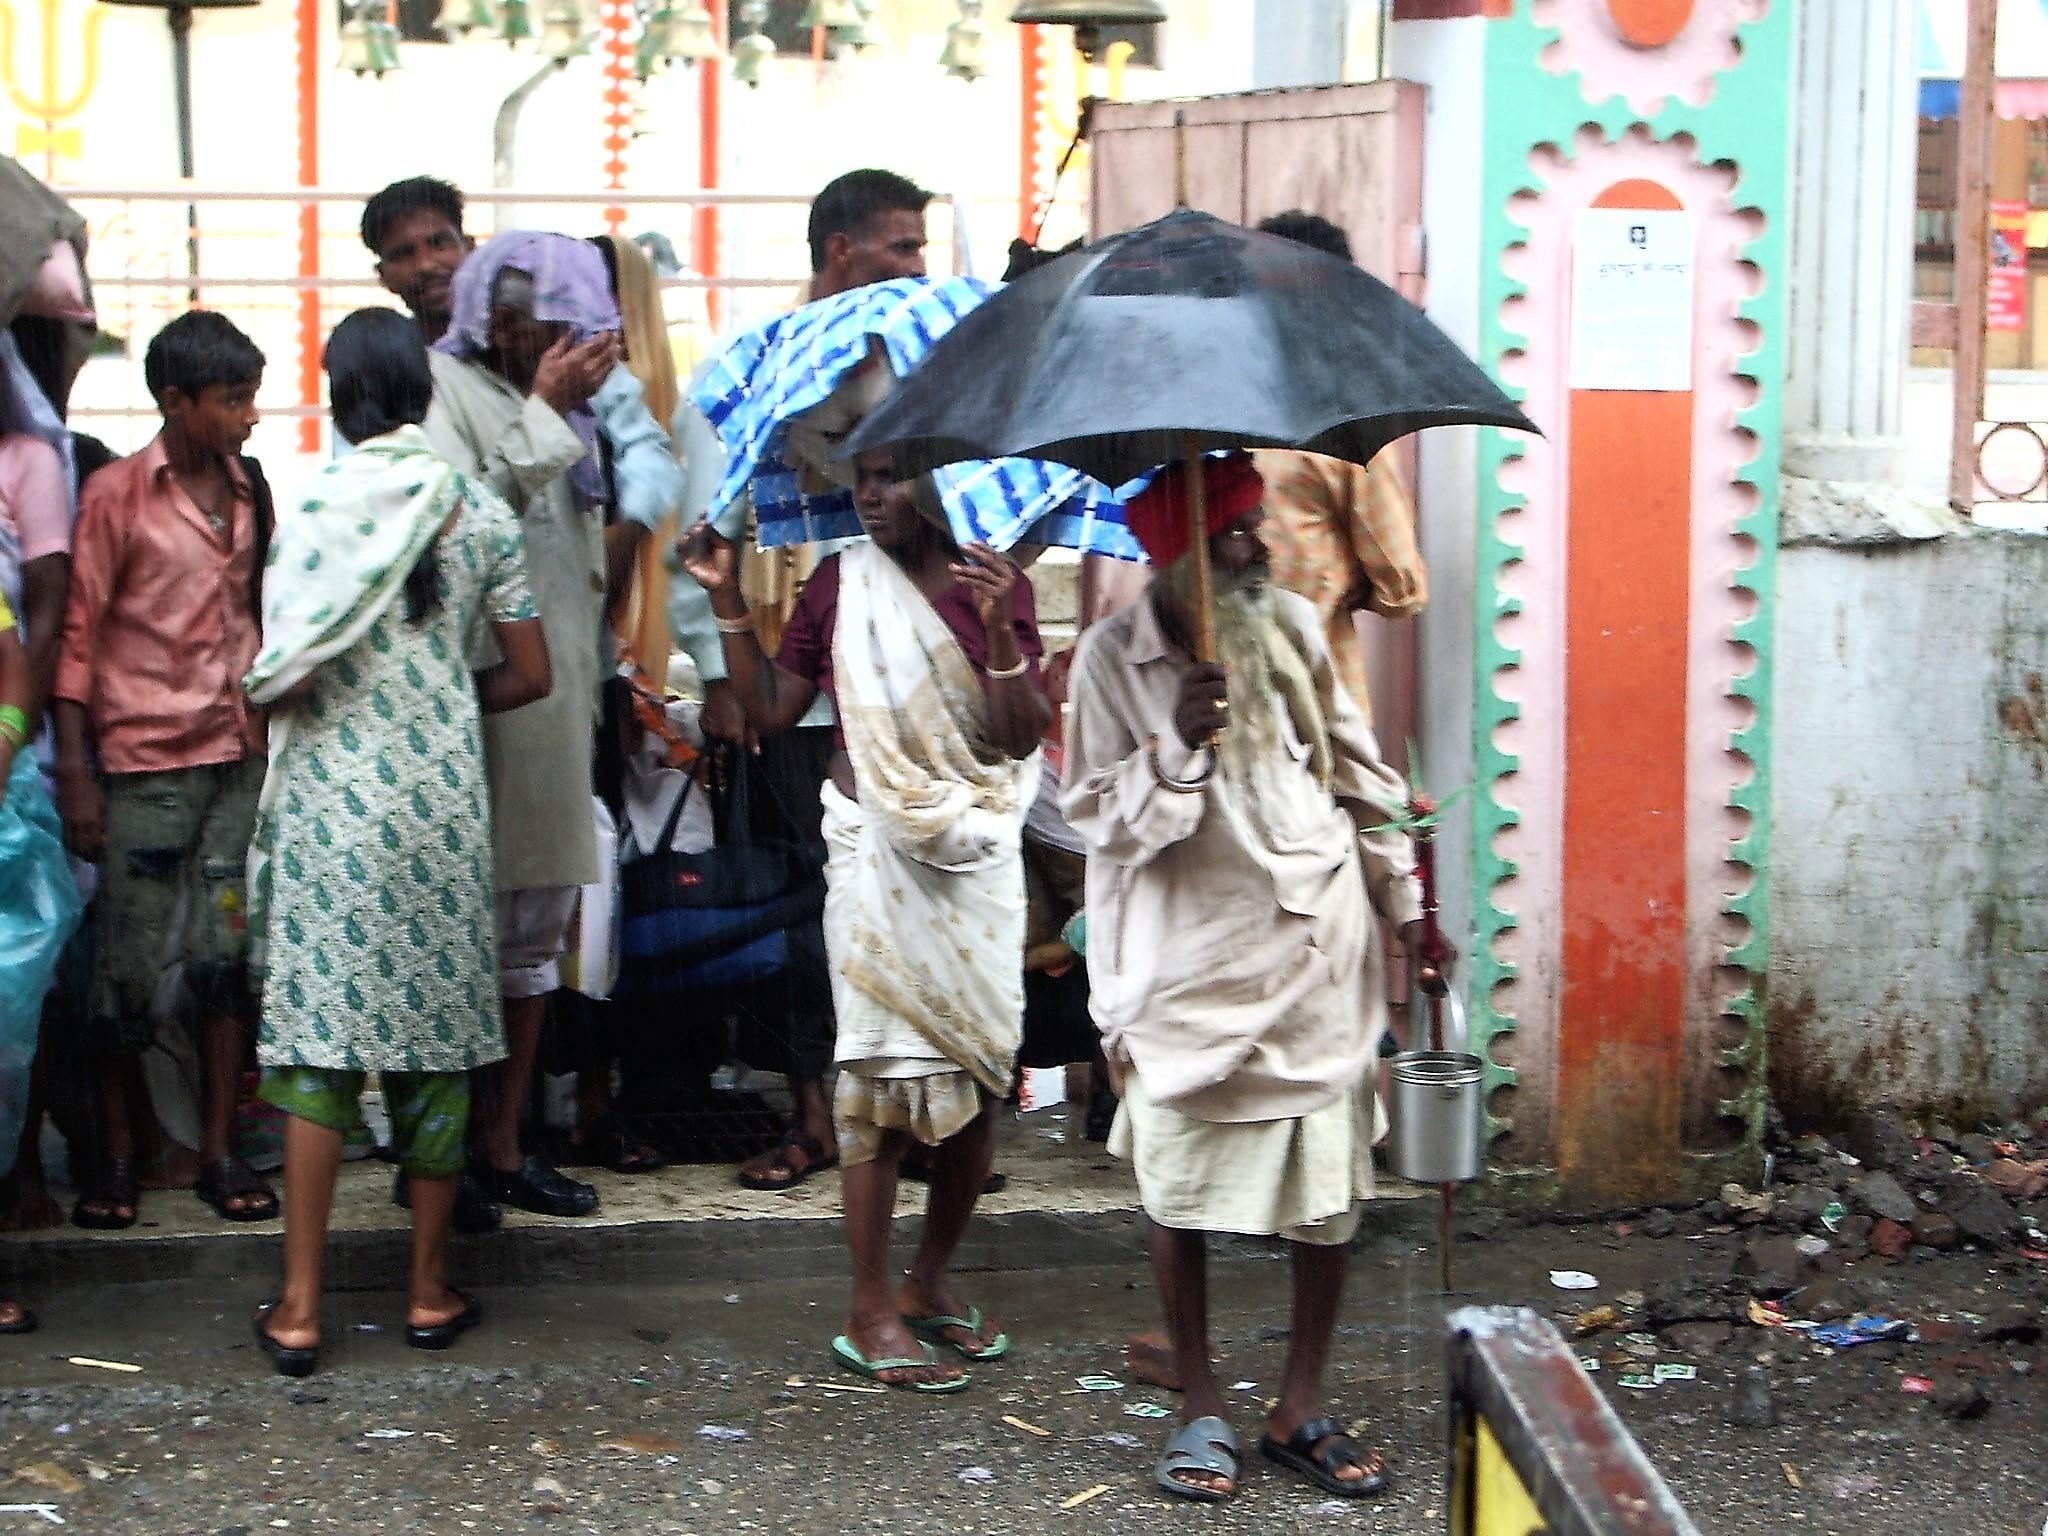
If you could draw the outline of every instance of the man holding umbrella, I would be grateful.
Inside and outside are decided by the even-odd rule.
[[[1087,843],[1092,1006],[1124,1095],[1109,1148],[1133,1163],[1151,1226],[1150,1252],[1186,1397],[1187,1424],[1170,1440],[1154,1476],[1169,1493],[1219,1501],[1237,1488],[1237,1445],[1209,1361],[1204,1263],[1208,1231],[1281,1236],[1290,1242],[1294,1275],[1293,1325],[1281,1394],[1265,1423],[1261,1451],[1340,1497],[1366,1496],[1386,1487],[1384,1460],[1346,1437],[1323,1403],[1323,1376],[1360,1202],[1372,1195],[1372,1056],[1386,1016],[1373,909],[1404,930],[1421,916],[1411,845],[1391,824],[1408,800],[1338,676],[1314,609],[1302,598],[1270,587],[1260,534],[1262,484],[1247,455],[1202,459],[1217,663],[1199,662],[1187,466],[1177,465],[1126,505],[1127,520],[1158,572],[1141,600],[1084,635],[1073,670],[1063,811]]]

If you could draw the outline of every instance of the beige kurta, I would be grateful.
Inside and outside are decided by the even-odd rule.
[[[605,590],[605,563],[599,514],[575,510],[566,472],[589,451],[560,415],[477,364],[430,352],[436,394],[424,426],[435,453],[488,484],[518,513],[532,593],[548,645],[554,687],[548,697],[520,709],[483,717],[483,742],[491,793],[497,888],[501,891],[579,886],[598,881],[600,872],[589,793],[598,704],[599,664]]]
[[[1088,845],[1089,965],[1093,1012],[1108,1049],[1126,1056],[1141,1075],[1149,1102],[1196,1120],[1236,1124],[1304,1117],[1351,1094],[1363,1078],[1386,1021],[1379,946],[1368,903],[1397,926],[1421,915],[1411,844],[1404,834],[1361,831],[1398,817],[1407,797],[1336,674],[1313,607],[1292,593],[1274,592],[1276,611],[1310,666],[1334,755],[1331,789],[1316,784],[1305,747],[1283,723],[1285,756],[1246,784],[1221,763],[1205,789],[1191,794],[1166,790],[1146,758],[1146,742],[1157,737],[1162,770],[1176,780],[1195,777],[1200,762],[1180,744],[1171,720],[1185,659],[1161,634],[1149,594],[1084,634],[1073,669],[1062,809]]]

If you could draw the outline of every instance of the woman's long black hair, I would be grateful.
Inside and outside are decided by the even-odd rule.
[[[340,435],[355,445],[424,420],[432,400],[433,384],[425,342],[414,322],[392,310],[372,307],[346,315],[329,336],[324,354],[334,423]],[[407,620],[418,626],[440,608],[437,540],[428,545],[405,580]]]

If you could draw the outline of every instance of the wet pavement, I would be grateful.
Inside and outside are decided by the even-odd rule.
[[[1113,1208],[1070,1220],[1063,1242],[1006,1217],[975,1244],[962,1291],[1001,1318],[1016,1344],[1010,1360],[976,1368],[973,1389],[950,1399],[865,1390],[828,1359],[844,1297],[834,1226],[791,1217],[765,1196],[756,1229],[794,1228],[777,1261],[727,1269],[723,1250],[658,1249],[557,1279],[483,1287],[486,1324],[439,1357],[405,1348],[397,1278],[329,1295],[321,1372],[299,1383],[272,1376],[250,1340],[249,1309],[275,1282],[271,1265],[152,1284],[70,1285],[36,1296],[45,1330],[0,1342],[0,1503],[46,1504],[74,1530],[159,1536],[325,1530],[715,1533],[1394,1532],[1443,1530],[1442,1325],[1427,1201],[1379,1207],[1360,1242],[1331,1370],[1332,1404],[1390,1458],[1393,1491],[1362,1505],[1335,1501],[1252,1455],[1238,1499],[1211,1509],[1168,1500],[1150,1488],[1150,1466],[1168,1425],[1132,1411],[1173,1399],[1130,1381],[1119,1359],[1124,1338],[1158,1323],[1133,1214]],[[1560,1319],[1618,1303],[1621,1321],[1579,1348],[1606,1363],[1596,1377],[1705,1532],[2012,1533],[2033,1536],[2048,1518],[2048,1352],[2037,1342],[1986,1339],[2000,1316],[2048,1302],[2048,1268],[2007,1250],[1860,1260],[1845,1273],[1869,1305],[1918,1322],[1926,1342],[1881,1342],[1837,1352],[1782,1330],[1740,1326],[1694,1353],[1637,1332],[1642,1296],[1683,1276],[1729,1277],[1746,1234],[1523,1225],[1480,1218],[1460,1247],[1458,1304],[1516,1302]],[[1240,1436],[1250,1445],[1285,1352],[1287,1265],[1271,1246],[1239,1241],[1217,1257],[1211,1279],[1221,1371]],[[1730,1423],[1730,1403],[1761,1358],[1777,1422],[1761,1429]],[[1698,1379],[1621,1389],[1621,1369],[1654,1361],[1692,1364]],[[1590,1271],[1597,1290],[1559,1291],[1551,1269]],[[1983,1394],[1982,1417],[1951,1418],[1963,1385]],[[0,1512],[0,1531],[43,1529],[42,1515]],[[71,1362],[73,1355],[142,1367],[126,1374]],[[1079,1380],[1101,1372],[1124,1385],[1088,1391]],[[1910,1377],[1942,1389],[1936,1396],[1900,1390]]]

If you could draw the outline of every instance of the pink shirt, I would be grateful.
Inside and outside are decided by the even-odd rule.
[[[21,433],[0,434],[0,524],[5,524],[20,546],[19,559],[22,564],[51,555],[69,553],[71,545],[71,511],[62,462],[55,448],[37,438]]]
[[[96,471],[83,488],[73,542],[73,571],[54,695],[87,708],[102,769],[110,773],[148,772],[231,763],[263,748],[261,713],[247,703],[241,684],[260,646],[250,589],[256,576],[254,501],[238,464],[228,461],[236,496],[218,531],[174,480],[160,436],[141,451]]]

